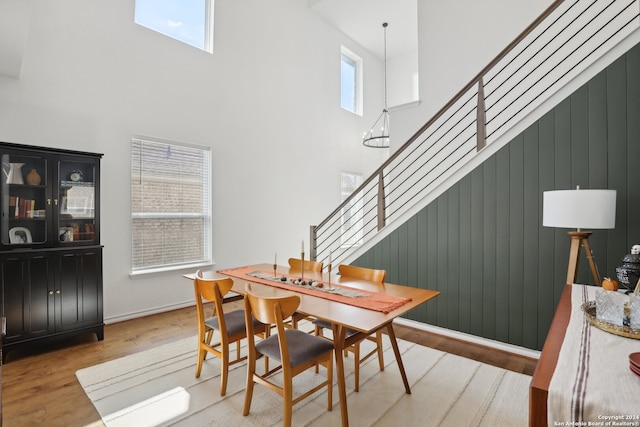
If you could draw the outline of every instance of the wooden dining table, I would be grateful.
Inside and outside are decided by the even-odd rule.
[[[437,296],[441,292],[395,284],[385,283],[381,286],[377,283],[340,276],[326,273],[317,273],[304,271],[304,280],[311,279],[346,287],[367,293],[387,295],[404,299],[403,304],[387,312],[364,308],[306,293],[295,292],[301,298],[297,312],[303,315],[331,322],[334,340],[337,378],[342,425],[347,427],[349,423],[348,415],[344,369],[343,350],[360,341],[379,330],[386,331],[392,346],[406,393],[410,395],[411,391],[402,360],[393,327],[393,320]],[[274,273],[273,264],[257,264],[237,269],[203,272],[203,278],[216,278],[231,277],[234,281],[232,291],[244,296],[246,283],[251,283],[253,291],[262,296],[279,296],[292,291],[264,282],[243,273],[247,271]],[[292,276],[301,274],[287,267],[277,266],[276,275]],[[347,338],[347,329],[358,331],[358,333]],[[196,275],[184,275],[188,278],[194,278]]]

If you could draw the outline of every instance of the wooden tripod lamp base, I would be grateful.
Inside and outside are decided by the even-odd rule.
[[[596,286],[602,286],[588,241],[591,232],[582,231],[582,229],[613,229],[615,225],[616,190],[601,189],[581,190],[577,185],[576,190],[564,190],[544,191],[543,196],[543,226],[566,228],[577,230],[568,232],[571,239],[571,243],[566,284],[575,284],[581,245],[585,248]]]
[[[571,238],[571,243],[566,284],[574,284],[576,279],[578,268],[578,264],[581,246],[584,246],[586,253],[595,282],[596,286],[601,286],[601,283],[597,269],[595,265],[590,247],[588,242],[588,238],[593,232],[575,231],[571,231],[567,233]]]

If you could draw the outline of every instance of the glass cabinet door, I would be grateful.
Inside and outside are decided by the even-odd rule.
[[[47,183],[47,162],[46,158],[19,152],[5,153],[0,154],[1,160],[2,176],[0,176],[1,187],[0,191],[1,197],[0,239],[3,245],[14,246],[40,244],[46,243],[48,234],[46,217],[47,213]]]
[[[79,242],[88,243],[96,239],[95,229],[96,225],[95,207],[96,203],[95,185],[96,171],[96,164],[92,162],[65,160],[58,163],[58,175],[59,179],[57,204],[58,220],[58,238],[59,244],[65,245]]]

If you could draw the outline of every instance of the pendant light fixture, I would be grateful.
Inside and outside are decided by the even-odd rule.
[[[387,52],[386,31],[388,24],[386,22],[382,24],[384,36],[384,107],[381,114],[369,131],[364,134],[363,139],[363,145],[367,147],[376,148],[389,148],[390,144],[389,126],[390,116],[387,106]]]

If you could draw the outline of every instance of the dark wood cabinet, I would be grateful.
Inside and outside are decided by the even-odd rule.
[[[0,188],[1,215],[0,220],[0,256],[1,316],[6,317],[6,335],[2,344],[4,358],[10,350],[24,346],[35,346],[80,333],[95,333],[99,340],[103,340],[102,277],[102,247],[99,240],[99,166],[101,155],[74,151],[57,150],[4,143],[0,143],[0,156],[2,160],[2,172]]]
[[[0,427],[2,426],[2,363],[4,359],[2,357],[2,345],[5,333],[6,325],[6,320],[4,317],[0,317]]]

